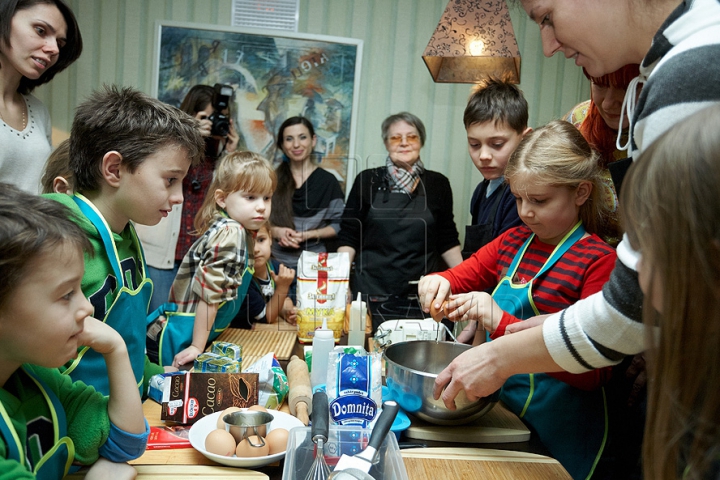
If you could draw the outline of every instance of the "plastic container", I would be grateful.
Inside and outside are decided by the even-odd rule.
[[[356,345],[365,346],[365,327],[367,311],[366,302],[361,301],[361,295],[358,291],[358,296],[357,300],[351,302],[348,338],[348,345]]]
[[[321,328],[314,331],[312,347],[311,384],[314,392],[316,386],[320,384],[326,384],[327,380],[327,372],[329,355],[335,346],[334,334],[332,330],[327,328],[326,320],[323,318],[323,323]]]
[[[314,459],[315,446],[311,439],[311,427],[298,427],[290,429],[282,479],[285,480],[304,479]],[[354,455],[362,451],[368,443],[372,430],[356,426],[330,426],[328,442],[324,445],[324,453],[325,459],[332,472],[342,454]],[[387,435],[378,452],[375,463],[368,473],[377,480],[408,480],[407,472],[399,450],[395,435]]]

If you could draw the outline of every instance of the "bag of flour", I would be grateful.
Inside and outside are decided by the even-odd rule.
[[[327,327],[333,330],[336,343],[341,338],[348,296],[350,265],[348,253],[317,253],[303,250],[298,262],[297,277],[297,309],[298,341],[305,343],[311,343],[314,331],[322,326],[323,319],[327,319]]]

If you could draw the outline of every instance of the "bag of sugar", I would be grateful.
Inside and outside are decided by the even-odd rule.
[[[331,425],[354,425],[366,428],[372,428],[378,415],[382,402],[382,388],[381,367],[382,355],[378,353],[346,353],[338,347],[330,354],[326,387],[329,403]]]

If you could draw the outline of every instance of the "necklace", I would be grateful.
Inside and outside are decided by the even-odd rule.
[[[21,108],[22,116],[22,122],[20,131],[24,131],[27,125],[26,115],[25,110],[25,108]],[[3,122],[3,123],[7,124],[9,123],[5,121],[4,116],[3,117],[1,110],[0,112],[0,120],[4,121]]]

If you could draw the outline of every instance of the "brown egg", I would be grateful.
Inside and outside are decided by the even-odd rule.
[[[224,416],[231,413],[242,410],[240,408],[232,406],[233,407],[229,407],[222,412],[218,418],[217,424],[217,428],[220,429],[225,429]]]
[[[266,456],[269,454],[269,446],[267,442],[265,442],[265,445],[261,447],[255,447],[250,444],[247,439],[243,439],[237,446],[235,452],[238,457],[248,458]],[[256,445],[260,443],[260,437],[253,435],[248,437],[252,442],[252,443]]]
[[[446,309],[448,301],[444,301],[441,305],[440,309],[435,309],[435,302],[432,303],[430,309],[430,315],[435,321],[439,322],[449,313]]]
[[[289,433],[287,429],[281,428],[277,428],[270,431],[265,439],[265,440],[269,447],[269,454],[271,455],[282,452],[286,451],[287,444]]]
[[[256,411],[267,412],[268,410],[264,407],[260,405],[254,405],[250,407],[248,407],[248,410],[252,410]]]
[[[223,429],[217,429],[210,432],[205,439],[205,449],[211,453],[224,456],[231,456],[236,452],[235,441],[232,435]]]

